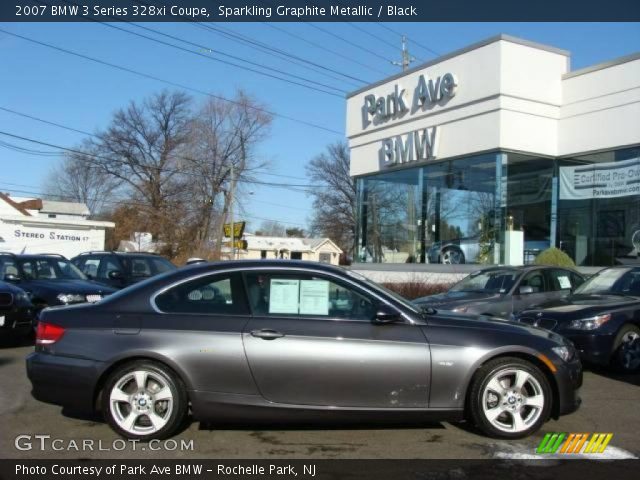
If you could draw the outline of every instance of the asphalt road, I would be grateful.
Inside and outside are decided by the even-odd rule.
[[[280,425],[258,429],[243,424],[216,428],[193,422],[167,445],[169,451],[162,449],[163,445],[129,444],[121,440],[99,418],[80,418],[63,413],[61,407],[40,403],[32,398],[23,359],[33,348],[29,346],[8,347],[0,345],[0,458],[152,458],[242,458],[246,459],[293,458],[333,459],[338,458],[426,458],[452,459],[467,458],[534,458],[534,451],[545,432],[613,432],[613,438],[605,453],[611,458],[640,457],[640,374],[624,377],[608,375],[604,372],[587,371],[582,391],[583,405],[578,412],[547,423],[539,433],[529,438],[512,442],[487,439],[465,424],[429,424],[400,428],[371,427],[315,428],[284,427]],[[22,448],[33,447],[28,450],[19,450],[15,445],[18,435],[28,435],[17,442]],[[41,440],[35,435],[48,435],[52,437]],[[187,449],[179,449],[183,440]]]

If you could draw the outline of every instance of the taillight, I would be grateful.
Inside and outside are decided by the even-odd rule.
[[[54,324],[42,322],[39,322],[37,327],[36,336],[36,345],[48,345],[53,344],[60,340],[64,334],[65,330],[63,327]]]

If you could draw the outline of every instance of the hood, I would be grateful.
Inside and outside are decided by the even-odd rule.
[[[601,312],[636,304],[640,304],[640,298],[636,297],[615,295],[599,294],[574,294],[562,299],[558,299],[542,303],[535,309],[522,311],[518,316],[529,316],[540,313],[549,318],[571,318],[595,315]]]
[[[0,281],[0,293],[10,293],[14,295],[16,295],[20,293],[24,293],[24,290],[10,283],[6,282]]]
[[[434,326],[472,328],[489,329],[504,333],[506,335],[533,335],[551,340],[562,345],[564,342],[561,336],[548,330],[534,326],[528,325],[514,321],[481,315],[451,314],[444,315],[436,315],[428,318],[428,324]]]
[[[88,295],[89,294],[98,294],[107,295],[115,292],[116,290],[110,287],[92,281],[84,280],[67,279],[51,280],[39,280],[30,280],[25,286],[43,291],[47,291],[55,293],[80,294]]]
[[[445,293],[418,298],[412,302],[418,305],[432,307],[438,310],[452,310],[457,307],[467,305],[473,303],[482,303],[499,298],[502,295],[492,292],[453,291],[450,291]]]

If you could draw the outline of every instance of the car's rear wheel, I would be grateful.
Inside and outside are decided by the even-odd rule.
[[[186,415],[188,402],[185,390],[179,378],[164,365],[148,361],[137,361],[122,366],[114,371],[107,380],[102,395],[102,409],[106,420],[113,429],[124,437],[145,441],[170,437],[181,425]]]
[[[456,248],[447,248],[442,251],[441,256],[441,263],[446,264],[464,264],[465,260],[464,255],[462,251]]]
[[[614,347],[612,361],[615,368],[624,373],[631,373],[640,369],[640,329],[633,325],[624,325],[619,332],[614,343]]]
[[[543,372],[532,363],[518,358],[502,357],[489,362],[479,369],[472,383],[469,398],[469,409],[473,421],[482,432],[492,437],[511,438],[520,438],[528,436],[538,430],[547,419],[551,410],[552,396],[550,386]]]

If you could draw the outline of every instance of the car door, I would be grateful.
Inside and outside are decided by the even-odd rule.
[[[382,300],[350,281],[319,273],[288,273],[281,271],[245,272],[246,287],[253,316],[244,329],[243,338],[247,358],[259,391],[267,401],[286,404],[343,407],[398,408],[422,408],[427,407],[430,381],[430,351],[424,335],[419,327],[404,318],[394,323],[380,324],[373,322]]]
[[[258,395],[254,380],[249,369],[244,351],[242,336],[243,329],[249,318],[249,313],[241,275],[237,273],[226,273],[222,272],[193,278],[158,293],[153,300],[154,308],[163,314],[133,315],[140,317],[141,335],[157,349],[186,372],[194,389],[200,391],[252,395]]]
[[[519,284],[514,291],[513,298],[513,312],[514,314],[543,302],[549,298],[549,280],[543,269],[536,269],[525,274],[522,278]]]

